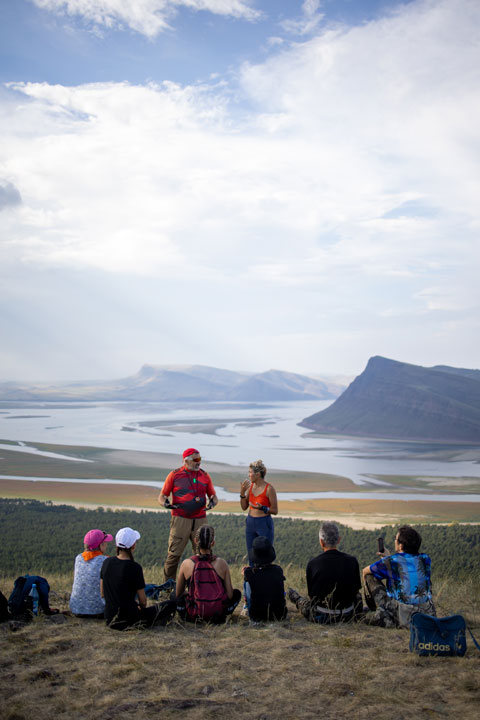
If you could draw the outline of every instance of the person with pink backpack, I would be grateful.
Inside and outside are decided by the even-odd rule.
[[[225,560],[213,554],[212,549],[215,543],[215,531],[210,525],[203,525],[197,531],[195,537],[195,545],[197,549],[197,554],[183,561],[180,568],[176,586],[177,610],[182,619],[193,622],[200,621],[205,621],[213,623],[224,623],[228,615],[232,614],[241,599],[241,591],[233,588],[228,564]]]

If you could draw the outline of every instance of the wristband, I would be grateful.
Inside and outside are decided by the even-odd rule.
[[[242,496],[240,493],[240,498],[245,499],[246,497],[247,496]]]

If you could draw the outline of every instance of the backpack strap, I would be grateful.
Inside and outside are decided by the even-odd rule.
[[[480,645],[473,634],[470,628],[467,625],[468,632],[469,632],[476,647],[480,652]]]
[[[199,561],[206,561],[210,563],[211,563],[217,559],[217,555],[202,555],[198,554],[194,556],[193,555],[190,559],[194,562],[195,566]]]

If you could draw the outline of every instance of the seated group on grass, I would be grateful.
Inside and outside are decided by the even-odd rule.
[[[183,561],[180,568],[175,590],[169,600],[147,606],[146,588],[142,568],[133,558],[140,533],[130,528],[123,528],[116,533],[116,557],[105,556],[107,544],[113,540],[113,536],[98,530],[90,530],[84,538],[85,550],[76,557],[70,609],[76,616],[86,618],[104,618],[110,627],[121,630],[134,626],[150,627],[156,624],[164,625],[178,612],[181,618],[188,621],[207,620],[214,623],[222,623],[233,613],[241,598],[241,591],[233,588],[228,563],[213,553],[215,534],[213,527],[204,524],[197,531],[195,538],[197,554]],[[322,522],[319,537],[322,552],[308,563],[306,571],[308,597],[303,597],[294,589],[288,588],[288,598],[309,621],[325,624],[357,620],[384,627],[407,627],[413,611],[436,615],[432,600],[429,556],[419,553],[422,538],[416,530],[408,526],[400,527],[395,538],[395,553],[390,555],[387,550],[378,554],[381,558],[363,570],[366,608],[362,604],[360,572],[357,558],[337,550],[341,538],[334,522]],[[265,537],[256,537],[252,546],[251,565],[243,568],[245,609],[252,622],[284,620],[287,615],[283,569],[274,563],[276,556],[270,540]],[[169,589],[174,581],[168,581]]]
[[[428,555],[419,553],[422,536],[411,526],[401,526],[395,536],[395,553],[391,555],[387,549],[377,553],[379,560],[363,569],[365,599],[367,606],[363,608],[360,592],[361,585],[358,562],[354,557],[338,551],[337,547],[340,541],[339,529],[334,522],[323,522],[318,535],[323,552],[307,564],[307,578],[308,598],[301,597],[292,587],[288,591],[289,598],[308,620],[319,623],[345,622],[351,620],[360,620],[368,624],[384,627],[408,627],[411,615],[418,612],[435,616],[436,612],[432,599],[431,576],[431,562]]]

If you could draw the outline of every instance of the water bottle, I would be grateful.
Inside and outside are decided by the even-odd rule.
[[[32,599],[32,610],[34,615],[38,615],[39,607],[39,594],[36,585],[37,584],[33,582],[31,590],[29,593],[29,597],[33,598]]]

